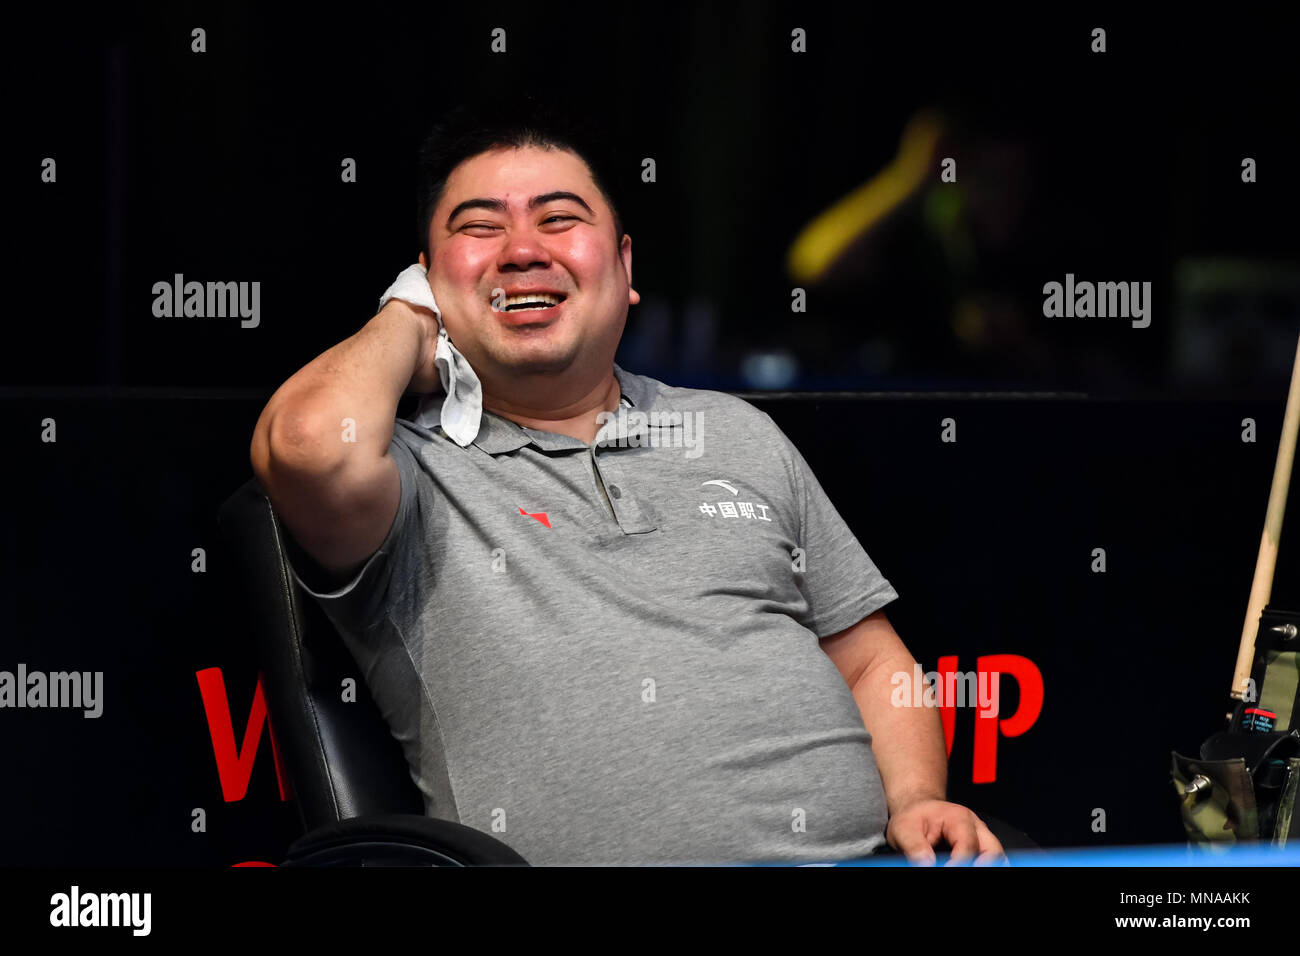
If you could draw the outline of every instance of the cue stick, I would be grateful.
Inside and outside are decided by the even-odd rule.
[[[1251,671],[1260,616],[1270,597],[1283,520],[1297,442],[1297,431],[1300,426],[1300,339],[1298,339],[1296,357],[1294,362],[1264,526],[1232,683],[1231,696],[1237,699],[1244,699]]]

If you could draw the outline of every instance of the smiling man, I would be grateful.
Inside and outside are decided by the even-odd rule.
[[[461,111],[435,129],[422,152],[420,264],[447,337],[480,382],[482,410],[466,434],[448,433],[438,370],[439,316],[427,306],[393,297],[358,333],[322,354],[277,389],[259,419],[250,451],[254,471],[291,536],[294,576],[339,628],[406,757],[429,814],[494,834],[534,864],[629,864],[839,860],[870,855],[886,843],[922,862],[945,840],[959,859],[994,860],[1002,847],[973,812],[946,801],[946,753],[936,710],[892,707],[892,677],[915,663],[880,609],[897,595],[832,506],[801,454],[764,412],[726,393],[671,386],[621,369],[613,361],[630,306],[640,301],[632,285],[632,246],[589,144],[555,117],[483,114]],[[704,441],[688,455],[674,432],[689,425]],[[410,420],[395,417],[405,393],[424,396]]]

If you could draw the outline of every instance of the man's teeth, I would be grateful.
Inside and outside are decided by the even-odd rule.
[[[561,296],[545,293],[530,293],[516,296],[506,297],[498,310],[521,311],[550,308],[563,300]]]

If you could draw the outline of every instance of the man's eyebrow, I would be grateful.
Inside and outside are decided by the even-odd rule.
[[[505,212],[505,202],[499,199],[476,198],[467,200],[457,205],[448,217],[446,225],[450,228],[451,223],[462,213],[470,209],[485,209],[496,212]],[[594,211],[581,197],[574,193],[562,190],[558,190],[532,197],[528,204],[528,209],[532,210],[542,205],[559,200],[567,200],[575,202],[584,208],[589,214],[594,215]]]

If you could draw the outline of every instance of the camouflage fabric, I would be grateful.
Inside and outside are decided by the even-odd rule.
[[[1297,809],[1297,800],[1300,795],[1300,756],[1288,760],[1289,773],[1280,800],[1277,823],[1273,841],[1280,847],[1286,845],[1291,832]],[[1296,833],[1296,839],[1300,840],[1300,828]]]
[[[1252,784],[1244,758],[1211,761],[1186,757],[1174,751],[1172,773],[1174,785],[1180,799],[1180,812],[1189,840],[1194,843],[1232,844],[1259,839],[1259,823]]]
[[[1278,730],[1287,730],[1292,726],[1294,706],[1300,681],[1300,653],[1293,651],[1283,651],[1267,649],[1261,655],[1265,670],[1263,686],[1260,693],[1259,708],[1276,714],[1274,727]]]
[[[1265,812],[1269,819],[1260,820],[1261,809],[1257,804],[1255,784],[1242,757],[1225,760],[1192,759],[1174,751],[1171,777],[1180,802],[1180,813],[1189,841],[1193,843],[1227,845],[1264,839],[1277,846],[1285,846],[1290,838],[1300,839],[1300,827],[1296,823],[1297,800],[1300,796],[1300,756],[1287,759],[1282,783],[1274,801],[1272,785],[1264,787]]]

